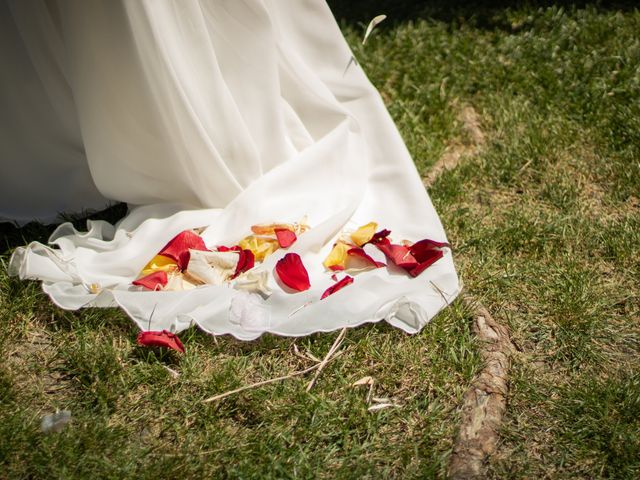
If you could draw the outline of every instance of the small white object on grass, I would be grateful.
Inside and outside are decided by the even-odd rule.
[[[386,15],[378,15],[371,20],[366,30],[362,43],[362,45],[365,45],[365,43],[375,27],[387,18]]]
[[[41,425],[41,431],[44,433],[57,433],[63,430],[66,425],[71,421],[71,411],[67,410],[60,411],[56,411],[55,413],[46,415],[42,418]]]

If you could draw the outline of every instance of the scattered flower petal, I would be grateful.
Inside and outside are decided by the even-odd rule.
[[[235,245],[231,247],[221,246],[219,246],[215,249],[219,252],[223,252],[236,251],[238,252],[242,250],[241,246]]]
[[[334,271],[339,270],[344,270],[345,268],[346,261],[348,257],[347,252],[353,247],[343,242],[339,241],[333,246],[333,248],[322,264],[327,268]]]
[[[347,275],[342,279],[336,283],[325,290],[321,297],[321,300],[333,294],[350,284],[354,281],[353,277]]]
[[[450,244],[445,242],[439,242],[428,239],[423,239],[410,246],[411,253],[419,263],[431,257],[431,253],[432,251],[441,249],[446,247],[450,248]]]
[[[285,228],[278,228],[274,229],[280,248],[287,248],[293,244],[297,240],[297,236],[292,230]]]
[[[133,281],[132,284],[137,286],[141,286],[150,290],[157,290],[161,289],[166,285],[168,281],[168,277],[166,271],[158,271],[152,273]]]
[[[172,349],[182,353],[185,353],[185,348],[179,338],[173,333],[167,330],[163,330],[161,331],[144,331],[139,333],[137,337],[137,343],[142,346],[156,347],[160,347]]]
[[[360,227],[354,232],[351,235],[351,239],[355,244],[356,246],[360,247],[370,241],[374,235],[377,227],[377,223],[371,222],[367,224]]]
[[[444,256],[444,252],[441,250],[429,250],[428,254],[424,254],[420,257],[424,259],[417,265],[409,270],[410,275],[414,277],[418,276],[421,273],[427,268]]]
[[[255,259],[254,255],[252,251],[248,249],[238,251],[239,258],[234,275],[231,277],[232,279],[237,277],[241,274],[249,270],[254,267],[255,263]]]
[[[167,284],[163,288],[164,291],[183,291],[195,289],[198,285],[202,285],[204,283],[199,280],[189,275],[187,271],[183,272],[176,272],[169,275]]]
[[[239,261],[239,253],[234,251],[222,252],[216,252],[192,250],[186,271],[190,276],[203,283],[213,285],[220,285],[232,278],[236,272]]]
[[[163,255],[171,258],[175,260],[179,268],[183,270],[188,266],[190,257],[190,250],[207,251],[208,250],[200,236],[189,230],[185,230],[172,239],[159,253],[159,255]]]
[[[347,270],[359,270],[357,271],[367,270],[373,268],[379,268],[387,265],[384,263],[375,261],[372,257],[367,254],[364,249],[359,247],[349,249],[347,253],[349,257],[348,257],[346,266]]]
[[[383,229],[383,230],[376,232],[373,236],[369,241],[369,243],[376,244],[383,242],[388,243],[390,242],[387,238],[391,233],[391,231],[387,229]]]
[[[251,226],[251,231],[256,235],[275,235],[277,229],[295,231],[295,225],[286,223],[272,223],[270,224],[260,224]]]
[[[295,253],[287,253],[284,257],[277,262],[275,269],[279,278],[285,285],[294,290],[299,291],[303,291],[310,288],[309,276],[299,255]]]
[[[239,242],[239,246],[243,249],[247,249],[253,252],[255,260],[261,262],[268,256],[279,248],[278,241],[273,238],[251,235],[246,237]]]
[[[234,286],[236,289],[259,293],[266,297],[270,296],[272,292],[268,285],[269,273],[263,269],[254,270],[241,274],[236,280]]]
[[[418,265],[418,263],[411,253],[409,247],[403,246],[404,245],[391,244],[386,238],[387,242],[382,241],[376,245],[387,257],[392,263],[401,268],[410,269]]]
[[[145,266],[142,271],[142,275],[148,275],[154,272],[159,271],[164,271],[168,273],[179,270],[178,264],[174,259],[164,255],[155,255]]]

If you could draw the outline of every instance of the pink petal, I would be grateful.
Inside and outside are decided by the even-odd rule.
[[[166,271],[157,271],[152,273],[133,281],[132,283],[133,285],[142,286],[150,290],[157,290],[166,285],[168,281],[168,277]]]
[[[321,297],[321,300],[338,291],[350,284],[354,281],[353,277],[347,275],[342,279],[336,283],[325,290]]]
[[[190,257],[189,249],[195,250],[209,251],[200,236],[189,230],[185,230],[172,239],[159,253],[175,260],[181,270],[187,269]]]
[[[297,291],[303,291],[310,288],[310,283],[307,271],[306,270],[299,255],[295,253],[287,253],[284,257],[277,262],[275,269],[278,276],[283,283],[290,288]]]
[[[288,229],[284,228],[275,228],[274,231],[280,247],[283,248],[287,248],[293,244],[297,239],[296,234],[292,231]]]
[[[139,333],[137,337],[137,342],[139,345],[153,347],[160,347],[172,349],[185,354],[185,349],[179,338],[173,333],[166,330],[161,331],[144,331]]]

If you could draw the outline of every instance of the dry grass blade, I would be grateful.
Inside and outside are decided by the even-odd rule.
[[[320,364],[318,364],[318,369],[309,383],[306,389],[307,393],[312,389],[316,382],[321,372],[334,354],[340,346],[345,337],[347,328],[345,326],[341,331],[326,355]]]

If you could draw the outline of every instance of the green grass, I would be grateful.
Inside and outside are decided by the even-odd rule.
[[[514,356],[508,407],[498,452],[489,465],[490,478],[639,478],[640,463],[640,183],[640,12],[631,8],[535,6],[543,2],[508,8],[449,6],[397,1],[387,13],[398,14],[380,26],[363,49],[359,44],[362,23],[385,9],[369,13],[362,4],[342,4],[343,29],[356,55],[381,93],[422,173],[427,172],[449,144],[468,141],[457,115],[463,105],[473,105],[480,116],[487,142],[481,153],[444,174],[429,191],[450,236],[465,284],[509,327],[518,350]],[[215,404],[201,404],[203,398],[255,381],[274,377],[309,364],[293,354],[293,345],[322,357],[337,334],[316,335],[296,340],[270,336],[244,343],[191,331],[182,336],[188,350],[184,357],[137,348],[133,324],[118,310],[64,312],[52,306],[36,284],[8,278],[2,269],[0,276],[0,404],[0,478],[443,478],[455,434],[461,397],[481,365],[470,329],[469,313],[457,302],[414,337],[380,324],[348,331],[346,353],[329,366],[310,395],[300,378],[240,394]],[[394,397],[403,407],[368,413],[364,392],[350,385],[367,374],[376,378],[376,395]],[[5,264],[13,246],[47,238],[47,228],[33,225],[21,230],[6,229],[0,247]],[[74,422],[60,434],[44,436],[38,431],[41,416],[58,408],[70,408]],[[181,373],[172,379],[165,365]]]

